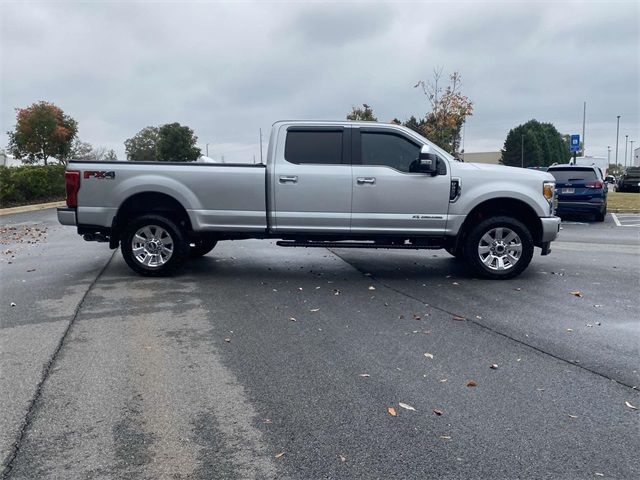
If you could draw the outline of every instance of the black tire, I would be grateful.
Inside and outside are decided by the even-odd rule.
[[[603,210],[595,215],[595,220],[598,222],[604,222],[606,215],[607,210],[606,205]]]
[[[128,223],[121,241],[121,250],[125,261],[131,269],[142,275],[153,277],[173,275],[182,265],[189,255],[189,245],[182,229],[171,220],[163,216],[157,215],[146,215],[135,218]],[[146,243],[138,257],[133,252],[134,236],[146,227],[152,235],[150,242]],[[152,258],[152,262],[143,263],[148,258]],[[146,238],[149,234],[144,234],[138,239]],[[170,248],[171,255],[163,253]],[[159,241],[155,241],[156,233]]]
[[[217,244],[217,240],[212,239],[208,238],[200,238],[193,241],[190,246],[189,251],[189,256],[192,258],[198,258],[203,256],[210,252]]]
[[[527,268],[533,256],[534,246],[532,235],[528,228],[521,222],[512,217],[504,216],[499,216],[486,219],[473,228],[465,240],[463,249],[466,261],[476,274],[484,278],[493,279],[509,279],[518,275]],[[505,265],[505,261],[511,263],[508,253],[515,250],[510,250],[509,246],[488,244],[489,245],[481,245],[481,240],[487,233],[491,238],[491,232],[497,233],[498,228],[508,229],[519,237],[521,248],[520,255],[515,262],[509,266]],[[484,263],[480,256],[480,247],[496,249],[497,256],[488,252],[486,257],[492,265],[496,262],[494,268]],[[499,264],[500,260],[496,257],[502,253],[502,265],[507,268],[500,269]]]

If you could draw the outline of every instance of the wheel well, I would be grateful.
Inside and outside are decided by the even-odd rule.
[[[114,226],[112,229],[119,235],[126,226],[130,220],[141,215],[150,214],[157,214],[165,216],[184,228],[189,233],[192,229],[189,217],[184,207],[174,198],[169,195],[157,192],[143,192],[131,196],[124,201],[120,207],[114,219]]]
[[[510,216],[522,222],[530,231],[535,245],[540,247],[542,235],[542,224],[539,217],[533,209],[523,201],[511,198],[495,198],[483,202],[476,206],[472,210],[467,216],[461,228],[458,240],[457,245],[461,245],[465,235],[479,222],[487,218],[498,216]]]

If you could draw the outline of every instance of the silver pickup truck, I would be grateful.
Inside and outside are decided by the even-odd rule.
[[[254,238],[277,239],[279,246],[409,249],[443,249],[466,262],[479,276],[496,279],[514,278],[529,265],[536,245],[547,255],[561,223],[554,214],[555,182],[551,174],[525,169],[460,162],[415,132],[399,125],[367,122],[333,122],[279,121],[272,126],[266,165],[138,162],[70,162],[66,172],[67,208],[58,208],[58,220],[65,225],[74,225],[86,241],[106,241],[113,250],[120,245],[125,262],[136,272],[150,276],[173,274],[187,258],[202,256],[212,250],[218,241]]]

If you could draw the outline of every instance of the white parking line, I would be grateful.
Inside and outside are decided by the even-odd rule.
[[[621,226],[621,224],[619,220],[618,219],[617,215],[615,213],[611,213],[611,215],[614,221],[617,226]]]

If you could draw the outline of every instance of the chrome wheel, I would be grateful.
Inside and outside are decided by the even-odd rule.
[[[518,262],[522,254],[522,242],[519,236],[512,230],[505,227],[497,227],[490,230],[482,236],[478,244],[477,252],[482,263],[491,270],[498,271],[504,271],[513,268]]]
[[[174,248],[174,241],[170,234],[162,227],[155,225],[147,225],[137,230],[133,237],[131,244],[132,253],[137,262],[148,268],[157,268],[162,266],[170,259],[173,254]]]

